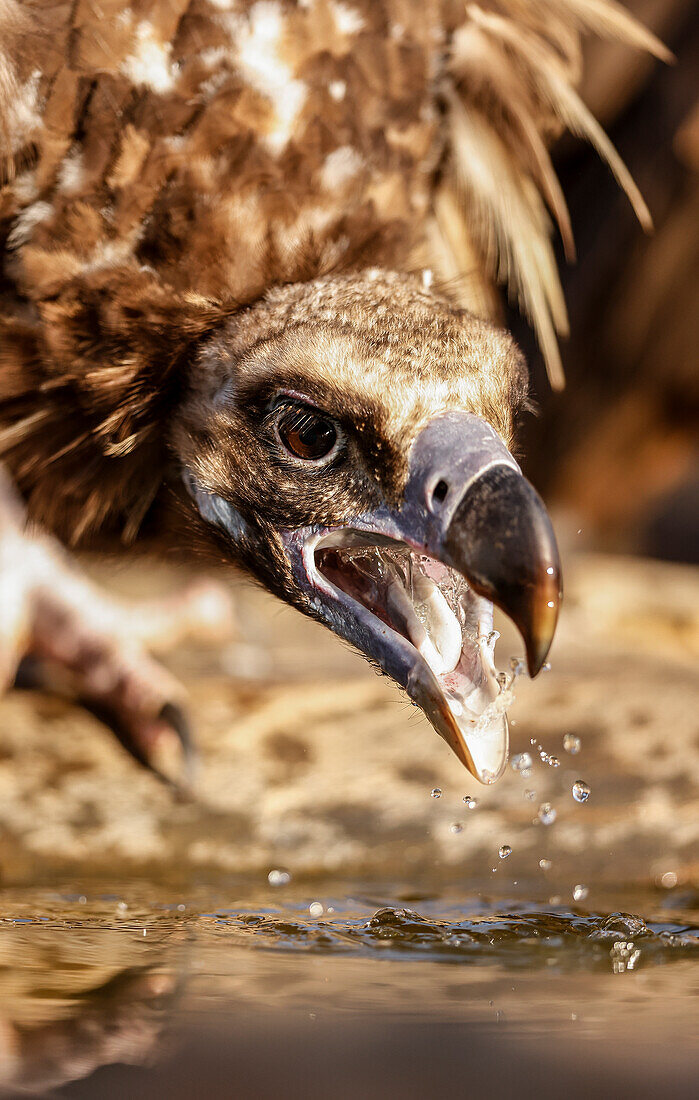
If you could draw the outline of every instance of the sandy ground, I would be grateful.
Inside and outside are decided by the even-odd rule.
[[[512,752],[531,751],[536,763],[528,779],[511,770],[493,788],[479,788],[422,718],[392,687],[322,629],[232,576],[239,636],[216,648],[180,649],[166,660],[188,687],[201,760],[195,800],[179,802],[154,778],[138,768],[96,720],[72,705],[42,694],[13,692],[0,702],[0,874],[7,884],[67,873],[184,875],[240,872],[264,877],[271,868],[286,868],[296,876],[344,874],[482,881],[504,873],[497,849],[506,842],[513,848],[506,873],[534,879],[540,858],[549,858],[566,881],[625,882],[696,879],[699,832],[699,681],[699,573],[685,568],[632,560],[584,556],[566,562],[566,607],[551,657],[552,668],[533,683],[519,681],[512,713]],[[108,563],[91,561],[88,566],[98,577],[124,593],[164,592],[182,583],[182,570],[138,560],[117,572]],[[501,667],[521,651],[521,643],[505,628],[498,650]],[[592,794],[583,806],[573,800],[570,787],[578,777],[588,782]],[[546,801],[558,812],[553,825],[541,825],[536,811]],[[562,748],[565,733],[580,737],[581,751],[573,756]],[[560,760],[558,768],[538,760],[537,745]],[[469,811],[462,801],[465,794],[477,797],[478,807]]]

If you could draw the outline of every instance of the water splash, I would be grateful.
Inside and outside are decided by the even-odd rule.
[[[615,973],[635,968],[642,953],[646,965],[685,958],[699,959],[699,927],[677,926],[670,932],[667,925],[654,925],[627,913],[580,915],[566,908],[545,911],[530,905],[502,909],[502,903],[480,903],[479,912],[431,916],[405,907],[383,906],[367,917],[325,920],[321,927],[290,914],[220,915],[219,924],[236,939],[268,948],[317,952],[373,954],[379,948],[383,957],[394,955],[456,962],[467,959],[474,964],[498,964],[518,970],[545,969],[574,970],[608,970],[610,957],[620,965]]]

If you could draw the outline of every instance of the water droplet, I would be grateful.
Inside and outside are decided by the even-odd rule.
[[[177,910],[180,912],[184,912],[186,909],[186,905],[183,903],[179,903],[177,906]]]
[[[536,738],[530,738],[530,745],[534,746],[535,744],[536,746]]]
[[[539,859],[539,866],[543,871],[547,871],[551,869],[552,864],[551,860],[545,858]]]
[[[431,790],[431,798],[437,799],[441,797],[442,791],[440,787],[436,787]]]
[[[525,789],[524,794],[525,799],[532,801],[536,798],[536,791],[531,789]]]
[[[513,755],[511,762],[511,766],[513,770],[520,772],[531,768],[533,763],[531,755],[527,752],[526,752]]]
[[[510,660],[510,665],[514,679],[522,675],[526,672],[526,663],[523,658],[511,657]]]
[[[543,763],[549,763],[549,755],[546,751],[539,747],[539,754],[540,758]]]
[[[553,824],[557,816],[557,812],[550,803],[546,802],[540,805],[538,812],[538,819],[546,826]]]
[[[147,933],[146,927],[145,929],[144,927],[142,931],[143,937],[146,937]]]
[[[502,672],[497,674],[496,679],[499,686],[503,689],[507,687],[508,683],[508,678],[506,673]]]
[[[542,667],[541,671],[543,672],[547,672],[551,671],[551,663],[547,661],[542,665]],[[552,607],[554,603],[549,603],[548,607],[549,606]]]
[[[590,795],[591,789],[587,783],[579,779],[574,782],[572,789],[572,793],[574,800],[580,803],[586,802]]]
[[[554,767],[560,767],[560,762],[557,756],[552,755],[548,757],[547,762],[549,766]]]
[[[323,904],[318,901],[313,901],[309,906],[309,912],[310,916],[314,918],[318,918],[322,916],[324,912],[324,908]]]
[[[576,735],[572,733],[566,733],[563,738],[563,746],[565,751],[572,755],[579,753],[581,746],[581,739]]]
[[[277,869],[273,869],[268,874],[268,882],[271,886],[276,887],[282,886],[288,884],[291,879],[290,873],[286,871]]]
[[[500,846],[498,854],[499,854],[500,859],[505,859],[509,857],[512,853],[512,849],[510,845],[507,844]]]
[[[450,827],[450,831],[453,833],[460,833],[463,829],[463,825],[460,823],[453,823]]]
[[[573,899],[578,902],[587,898],[589,892],[588,887],[582,884],[576,884],[573,889]]]
[[[469,810],[475,809],[478,804],[477,799],[469,795],[465,795],[463,798],[463,802]]]
[[[671,889],[676,886],[678,881],[677,874],[673,871],[669,871],[662,874],[660,878],[660,884],[667,889]]]
[[[549,575],[553,575],[554,573],[554,568],[553,566],[549,566],[546,571],[548,576]]]
[[[78,899],[79,904],[84,905],[86,905],[87,901],[87,897],[85,895],[81,895]]]
[[[119,913],[125,913],[128,909],[128,904],[121,899],[117,904],[117,909]]]

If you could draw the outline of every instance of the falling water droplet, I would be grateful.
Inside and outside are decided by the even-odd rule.
[[[578,779],[573,783],[572,790],[572,794],[575,801],[582,803],[586,802],[590,795],[591,789],[585,781]]]
[[[532,768],[532,758],[530,754],[526,752],[514,755],[511,760],[511,766],[513,770],[520,772]]]
[[[526,669],[526,661],[522,658],[512,657],[510,660],[510,665],[513,676],[515,679],[525,673]]]
[[[566,733],[563,738],[563,746],[565,751],[572,755],[579,753],[581,746],[581,739],[576,735],[572,733]]]
[[[525,768],[520,771],[520,775],[523,779],[527,779],[531,777],[533,773],[531,768]]]
[[[552,755],[549,756],[547,761],[548,765],[555,768],[560,766],[560,762],[558,757]]]
[[[544,871],[549,871],[552,865],[551,860],[545,858],[539,859],[539,867]]]
[[[460,833],[463,829],[463,825],[460,823],[453,823],[450,827],[450,831],[453,833]]]
[[[550,803],[546,802],[540,805],[538,812],[538,817],[542,824],[547,826],[553,824],[556,819],[557,812]]]
[[[505,859],[509,857],[512,853],[512,849],[510,845],[507,844],[500,846],[498,854],[499,854],[500,859]]]
[[[525,799],[532,801],[536,798],[536,791],[531,789],[525,789],[524,794]]]
[[[268,882],[271,886],[276,887],[282,886],[288,884],[291,879],[290,873],[286,871],[277,869],[273,869],[268,874]]]
[[[309,906],[309,912],[311,917],[318,918],[323,915],[324,911],[324,905],[318,901],[313,901]]]
[[[587,898],[589,892],[588,887],[582,884],[576,884],[573,889],[573,899],[578,902]]]
[[[463,798],[463,802],[469,810],[475,809],[478,804],[477,799],[469,795],[465,795]]]
[[[442,791],[440,787],[436,787],[431,790],[431,798],[437,799],[441,797]]]

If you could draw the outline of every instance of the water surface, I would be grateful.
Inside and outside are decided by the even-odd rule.
[[[346,884],[292,882],[276,889],[256,883],[175,886],[151,883],[61,885],[0,892],[0,1078],[5,1095],[56,1093],[79,1096],[170,1096],[363,1095],[467,1095],[467,1081],[496,1095],[543,1095],[556,1081],[567,1095],[585,1095],[600,1086],[610,1095],[654,1095],[664,1087],[674,1096],[691,1095],[699,1058],[696,997],[699,980],[699,899],[683,890],[620,892],[590,912],[583,906],[466,892],[458,887],[418,895],[395,884],[358,883],[348,894]]]

